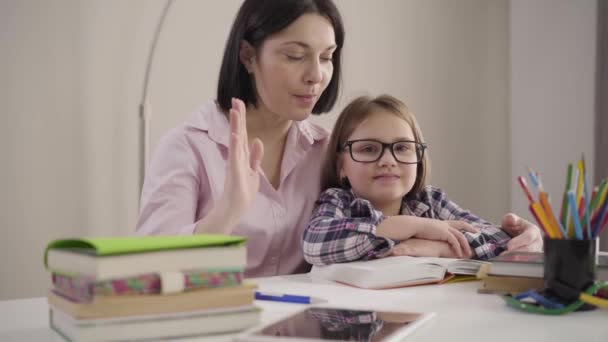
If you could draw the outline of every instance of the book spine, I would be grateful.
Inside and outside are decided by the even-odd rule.
[[[95,296],[118,295],[137,295],[158,294],[162,292],[161,283],[161,276],[155,273],[145,274],[127,278],[98,281],[90,277],[75,275],[67,275],[52,273],[52,279],[53,285],[56,291],[65,296],[75,301],[80,302],[92,301]],[[241,284],[243,279],[243,271],[204,271],[193,271],[183,272],[184,278],[184,291],[196,289],[235,286]]]

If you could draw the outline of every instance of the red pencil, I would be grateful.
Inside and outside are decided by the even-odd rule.
[[[585,207],[584,196],[581,196],[578,206],[578,213],[580,218],[582,218],[584,217]]]
[[[530,203],[534,203],[534,199],[527,185],[526,181],[522,176],[518,176],[517,178],[519,183],[523,190]]]

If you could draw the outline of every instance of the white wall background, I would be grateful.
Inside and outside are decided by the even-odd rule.
[[[584,152],[589,184],[594,180],[594,157],[595,90],[597,1],[541,0],[511,0],[510,13],[510,29],[511,109],[510,114],[511,136],[511,171],[514,177],[527,174],[527,165],[541,173],[544,187],[552,195],[553,208],[559,208],[565,184],[567,164],[576,162]],[[516,182],[511,182],[511,206],[515,211],[529,214],[525,197]]]
[[[418,117],[431,149],[433,183],[446,189],[456,202],[491,220],[496,220],[512,206],[519,209],[521,196],[512,179],[527,162],[541,170],[560,170],[554,185],[549,174],[544,176],[550,190],[560,184],[563,166],[538,162],[550,159],[555,164],[577,157],[575,152],[585,151],[592,168],[592,95],[595,49],[594,36],[596,1],[514,1],[510,11],[508,0],[386,0],[382,1],[336,0],[346,24],[343,94],[333,113],[316,119],[330,129],[337,114],[350,99],[362,93],[390,93],[403,99]],[[50,239],[72,236],[131,235],[135,223],[138,197],[138,109],[148,48],[164,1],[0,0],[0,4],[0,186],[0,222],[2,245],[0,249],[0,299],[43,295],[49,280],[41,264],[44,247]],[[224,41],[240,0],[211,1],[179,0],[173,5],[160,39],[150,85],[150,100],[153,112],[152,143],[203,102],[213,98]],[[536,143],[539,152],[529,151],[527,142],[546,141],[526,131],[530,114],[542,117],[584,141],[562,157],[553,144]],[[565,69],[569,85],[557,91],[540,91],[559,82],[559,73],[548,79],[536,69],[545,70],[548,59]],[[568,104],[559,115],[576,112],[580,124],[552,119],[562,100]],[[547,40],[555,43],[547,50],[539,49]],[[582,62],[566,65],[573,57]],[[554,104],[549,111],[541,105]],[[548,25],[537,24],[538,17]],[[541,132],[555,139],[546,129]],[[553,23],[568,23],[568,28]]]

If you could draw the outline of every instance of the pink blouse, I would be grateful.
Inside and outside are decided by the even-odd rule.
[[[192,234],[196,225],[210,210],[223,191],[228,150],[229,122],[213,101],[203,106],[181,125],[171,130],[159,141],[147,170],[142,192],[140,211],[136,232],[141,235],[165,235]],[[248,260],[245,273],[246,277],[255,277],[307,272],[310,266],[304,261],[301,245],[303,233],[319,195],[319,185],[321,166],[328,143],[328,131],[305,120],[301,122],[294,122],[288,132],[281,168],[279,189],[275,190],[265,176],[261,175],[259,192],[252,205],[231,234],[247,237]]]

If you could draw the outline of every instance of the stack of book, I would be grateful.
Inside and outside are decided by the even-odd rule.
[[[500,294],[513,293],[517,293],[533,289],[541,291],[544,287],[544,254],[537,252],[513,252],[502,254],[490,260],[490,264],[482,268],[477,276],[482,280],[481,286],[478,290],[479,293],[496,293]],[[598,252],[595,273],[595,279],[604,281],[608,280],[608,252]]]
[[[243,282],[243,273],[246,263],[246,252],[245,239],[241,237],[214,235],[190,236],[103,238],[57,240],[50,243],[45,253],[45,265],[52,275],[53,286],[48,294],[51,328],[69,340],[103,341],[122,340],[156,339],[209,334],[231,333],[251,327],[259,322],[259,309],[253,305],[255,286]]]

